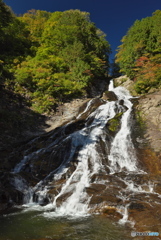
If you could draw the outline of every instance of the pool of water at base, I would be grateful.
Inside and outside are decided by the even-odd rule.
[[[78,218],[67,218],[63,217],[47,218],[43,216],[43,213],[32,211],[21,211],[0,216],[0,240],[27,240],[25,239],[34,240],[95,240],[127,240],[131,239],[130,235],[130,230],[125,227],[112,222],[107,217],[103,217],[98,215],[82,217]]]

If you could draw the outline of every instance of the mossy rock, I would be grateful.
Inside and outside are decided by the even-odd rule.
[[[123,112],[116,114],[115,117],[109,120],[107,125],[109,130],[114,133],[118,131],[120,127],[120,120],[123,113]]]

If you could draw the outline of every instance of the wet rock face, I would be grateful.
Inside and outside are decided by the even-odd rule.
[[[11,207],[18,202],[21,204],[23,203],[23,193],[20,191],[14,188],[13,187],[11,179],[12,179],[12,174],[8,173],[1,173],[0,176],[0,212],[2,212]]]
[[[144,96],[139,99],[139,103],[137,106],[137,110],[140,111],[141,116],[145,122],[146,126],[146,131],[144,136],[149,142],[154,151],[158,153],[161,153],[161,91],[159,91],[154,93],[148,94]]]
[[[118,98],[117,97],[115,93],[111,91],[107,91],[103,93],[102,99],[110,101],[117,101]]]
[[[105,102],[104,100],[97,98],[90,101],[90,104],[86,103],[81,106],[76,110],[77,114],[72,119],[66,126],[60,124],[59,127],[32,140],[23,144],[22,146],[16,149],[11,158],[13,160],[11,166],[7,169],[15,167],[16,161],[25,160],[20,170],[14,174],[5,175],[1,179],[0,202],[0,211],[8,207],[7,203],[11,200],[12,204],[16,203],[21,204],[25,195],[23,191],[20,191],[21,186],[15,187],[12,181],[18,181],[22,178],[31,186],[35,186],[39,181],[44,180],[43,185],[36,189],[33,198],[35,202],[38,202],[42,205],[47,205],[49,201],[53,202],[55,198],[61,191],[62,187],[69,179],[82,159],[87,157],[87,151],[79,159],[79,150],[82,149],[83,144],[90,145],[86,137],[94,127],[92,124],[94,120],[94,115],[89,115],[99,106],[104,106]],[[160,219],[161,214],[160,199],[161,188],[159,174],[154,163],[156,161],[151,161],[151,157],[148,165],[149,152],[144,152],[137,156],[141,162],[147,166],[148,174],[140,174],[136,172],[129,172],[124,169],[113,174],[110,173],[109,161],[108,156],[111,143],[120,127],[120,120],[121,116],[119,111],[117,110],[115,115],[108,124],[103,127],[103,130],[97,139],[91,152],[96,149],[99,154],[95,159],[95,155],[89,156],[87,160],[88,165],[92,170],[92,158],[96,160],[100,160],[103,168],[100,168],[96,174],[91,171],[90,181],[88,187],[84,187],[82,194],[86,193],[89,198],[89,212],[102,214],[117,221],[127,217],[130,221],[135,222],[136,230],[159,231]],[[66,191],[57,197],[57,208],[73,194],[74,184],[79,183],[79,177],[72,179],[70,191]],[[47,195],[39,202],[39,190],[42,190],[44,186],[47,186]],[[53,179],[56,174],[55,170],[64,172],[60,178]],[[110,97],[112,101],[117,100],[116,95],[110,92]],[[122,112],[128,110],[123,107],[124,103],[122,100],[121,104]],[[85,128],[84,133],[74,134]],[[157,176],[149,174],[149,172],[158,174]],[[155,186],[150,186],[152,181]],[[98,124],[95,131],[99,128]],[[151,172],[152,167],[155,169]],[[146,156],[145,161],[143,156]],[[93,141],[91,135],[91,142]],[[62,171],[66,168],[66,171]],[[68,116],[70,115],[68,111]]]
[[[65,110],[65,121],[69,120],[68,117],[73,118],[73,116],[71,113],[73,110],[74,115],[79,116],[78,120],[76,117],[64,127],[62,126],[58,127],[55,129],[23,143],[19,146],[14,149],[13,150],[9,157],[2,166],[2,170],[0,174],[0,181],[1,185],[0,194],[0,211],[8,207],[8,203],[9,201],[11,206],[15,203],[20,204],[22,203],[24,194],[15,188],[11,183],[15,177],[9,171],[13,171],[14,167],[20,162],[24,159],[24,164],[22,165],[20,173],[17,174],[16,179],[23,178],[28,182],[30,186],[35,186],[39,181],[43,179],[53,171],[57,169],[63,164],[70,167],[71,174],[74,169],[74,164],[76,164],[78,152],[81,145],[81,141],[73,153],[70,152],[72,142],[70,136],[71,134],[80,130],[85,127],[85,119],[98,107],[104,103],[103,99],[96,98],[91,100],[91,103],[86,112],[85,110],[87,107],[88,102],[82,101],[78,104],[78,102],[72,104],[71,108]],[[69,164],[67,161],[69,158],[71,161]],[[63,124],[60,120],[59,125]],[[6,172],[5,176],[4,176],[3,172]]]
[[[137,96],[137,93],[135,91],[133,85],[134,87],[134,82],[128,77],[125,75],[126,76],[121,76],[117,78],[114,79],[114,82],[115,86],[121,86],[125,88],[130,92],[131,92],[132,96]]]
[[[153,202],[153,207],[151,206],[152,204],[152,202],[145,201],[145,200],[145,198],[143,198],[144,201],[140,201],[139,203],[131,203],[129,210],[128,208],[129,214],[129,219],[131,220],[135,220],[135,227],[137,230],[138,231],[145,232],[143,231],[152,232],[159,232],[159,234],[161,229],[160,225],[161,217],[160,219],[161,209],[158,203]],[[153,200],[154,202],[154,199]]]
[[[56,128],[63,125],[68,122],[74,120],[78,114],[79,114],[90,99],[91,98],[87,98],[83,99],[76,99],[70,102],[65,103],[57,107],[55,115],[52,116],[47,119],[46,124],[49,126],[44,129],[47,133],[48,132],[55,129]]]
[[[146,95],[142,96],[137,99],[137,103],[135,105],[136,115],[139,114],[139,119],[141,116],[143,122],[145,126],[144,127],[145,132],[143,137],[149,142],[150,146],[157,154],[161,159],[161,91],[154,91],[156,92],[146,94]],[[134,90],[134,82],[131,80],[126,76],[122,76],[120,77],[115,79],[114,81],[116,86],[122,86],[126,88],[130,91],[133,96],[137,95],[135,91]]]

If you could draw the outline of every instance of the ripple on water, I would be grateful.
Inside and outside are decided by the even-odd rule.
[[[130,239],[130,230],[128,231],[124,226],[120,226],[113,223],[108,219],[104,217],[98,216],[89,216],[82,218],[71,219],[59,217],[51,218],[43,218],[42,214],[34,211],[28,212],[23,212],[15,214],[10,214],[0,217],[1,224],[0,229],[1,227],[0,234],[0,240],[23,240],[27,239],[34,240],[43,240],[47,239],[58,240],[118,240],[126,240]]]

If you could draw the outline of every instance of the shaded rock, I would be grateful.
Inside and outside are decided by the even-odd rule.
[[[79,119],[86,119],[89,114],[96,110],[99,106],[105,103],[101,98],[94,98],[93,100],[92,98],[89,105],[89,101],[81,106],[79,109],[77,117]]]
[[[102,209],[102,213],[109,216],[116,217],[119,219],[122,218],[122,214],[118,212],[118,209],[116,207],[112,206],[104,206]]]
[[[152,205],[145,202],[140,202],[139,205],[133,205],[134,207],[133,209],[129,209],[129,219],[133,221],[134,219],[135,221],[135,227],[137,230],[138,231],[147,231],[160,232],[161,228],[160,226],[161,218],[161,209],[159,205],[154,203],[153,202],[153,206],[150,206]]]
[[[117,221],[121,219],[122,218],[122,214],[118,211],[121,211],[116,207],[111,205],[107,205],[107,203],[105,202],[98,204],[95,208],[90,210],[91,213],[98,213],[103,215],[107,217],[110,217],[110,219],[112,218]]]
[[[161,91],[159,91],[154,93],[148,94],[142,97],[138,100],[140,102],[139,103],[136,107],[137,111],[139,111],[141,116],[141,117],[145,123],[145,131],[144,136],[148,141],[150,145],[155,152],[160,153],[161,151]]]
[[[102,99],[104,100],[113,101],[117,101],[118,99],[116,95],[113,91],[107,91],[103,93]]]
[[[59,127],[76,118],[76,117],[79,113],[79,108],[88,102],[91,99],[76,99],[70,102],[66,103],[65,103],[57,107],[55,114],[48,116],[47,120],[46,121],[46,125],[49,127],[45,127],[44,130],[45,132],[49,132],[53,130],[58,127]]]
[[[135,202],[131,202],[129,206],[129,210],[136,210],[141,211],[145,210],[145,206],[141,203]]]
[[[107,89],[107,86],[109,82],[109,79],[104,79],[106,80],[100,79],[98,82],[98,79],[94,79],[96,80],[93,80],[91,85],[87,88],[87,91],[88,97],[96,98],[97,97],[101,97],[102,93]]]
[[[2,213],[6,210],[12,207],[16,204],[18,203],[21,204],[23,203],[23,193],[13,188],[13,186],[9,185],[4,185],[0,190],[0,213]]]
[[[156,184],[154,190],[155,188],[155,192],[159,193],[161,196],[161,183],[158,183]]]
[[[106,185],[102,184],[91,184],[90,187],[86,188],[87,193],[91,195],[92,194],[97,193],[97,194],[102,192],[102,191],[106,189]]]
[[[110,178],[110,176],[109,175],[99,174],[94,174],[91,178],[91,182],[97,181],[100,180],[109,180]]]
[[[105,202],[109,204],[111,204],[115,206],[122,200],[118,197],[117,196],[117,192],[116,192],[111,189],[106,189],[106,190],[99,192],[101,193],[93,192],[93,196],[92,196],[89,204],[91,205],[95,205]]]
[[[101,196],[96,196],[98,195],[94,196],[96,195],[92,196],[91,200],[90,201],[89,205],[96,205],[101,203],[104,202],[104,198]]]

